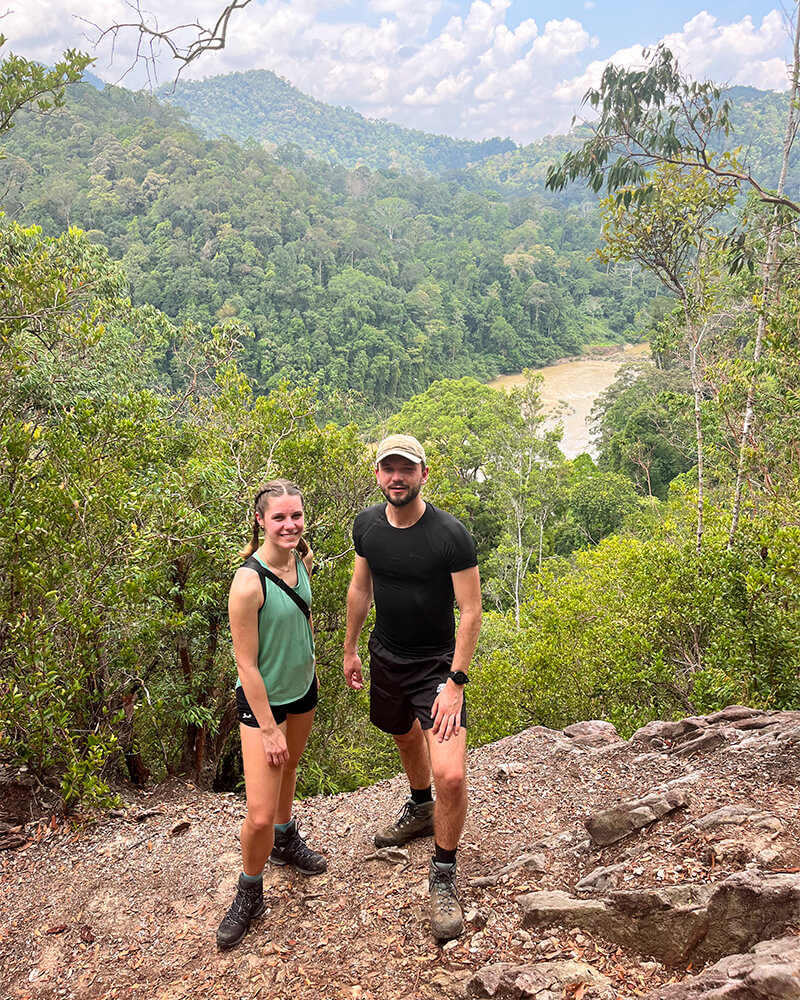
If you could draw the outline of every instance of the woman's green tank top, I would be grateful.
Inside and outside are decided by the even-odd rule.
[[[288,704],[303,697],[311,686],[315,669],[313,634],[308,620],[291,598],[272,582],[267,579],[265,598],[258,615],[258,634],[259,644],[258,665],[270,703],[276,705]],[[295,552],[298,580],[296,587],[291,588],[311,607],[311,588],[307,571],[299,555]],[[267,568],[266,564],[256,556],[259,562]],[[241,686],[237,679],[237,687]]]

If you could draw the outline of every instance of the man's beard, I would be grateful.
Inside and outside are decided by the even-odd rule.
[[[414,487],[409,487],[407,492],[402,498],[393,497],[387,489],[381,488],[382,492],[389,504],[395,507],[402,507],[407,505],[415,499],[419,494],[421,489],[421,485]]]

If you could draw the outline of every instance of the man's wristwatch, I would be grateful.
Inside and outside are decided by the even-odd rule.
[[[456,671],[450,671],[447,676],[450,680],[461,687],[469,682],[469,677],[464,671],[458,670]]]

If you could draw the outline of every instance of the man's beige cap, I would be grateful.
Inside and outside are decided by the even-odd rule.
[[[424,467],[426,463],[426,457],[423,447],[415,437],[408,435],[396,434],[389,436],[382,440],[378,446],[376,454],[376,464],[381,462],[385,458],[392,455],[398,455],[416,463],[421,463]]]

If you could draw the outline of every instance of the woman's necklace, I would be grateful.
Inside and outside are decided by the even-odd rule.
[[[268,553],[262,553],[262,560],[272,572],[282,578],[294,577],[296,563],[294,556],[286,565],[282,566],[274,560],[268,557]]]

